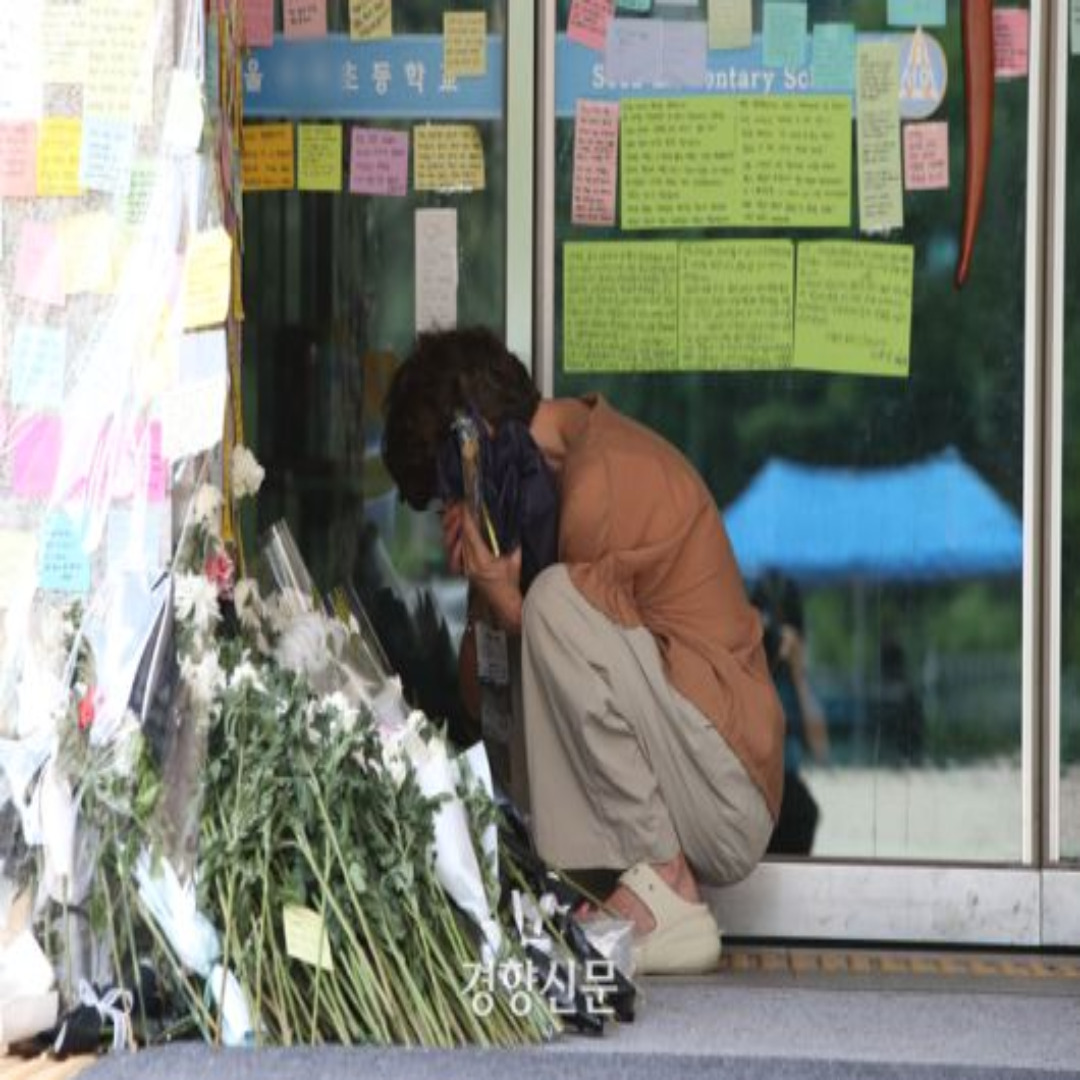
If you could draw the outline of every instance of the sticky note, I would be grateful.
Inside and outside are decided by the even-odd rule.
[[[905,188],[909,191],[944,190],[949,188],[949,130],[947,121],[940,122],[908,123],[903,130]]]
[[[678,246],[675,242],[607,241],[586,243],[570,242],[564,243],[563,366],[565,371],[655,371],[676,369],[678,364]]]
[[[21,530],[0,529],[0,609],[8,609],[17,596],[32,590],[36,577],[37,553],[37,537],[35,533]]]
[[[408,132],[354,127],[351,132],[349,191],[354,194],[401,197],[408,194],[409,137]]]
[[[232,277],[232,239],[223,227],[217,227],[191,236],[185,258],[182,292],[183,325],[185,330],[218,325],[224,322],[227,315]]]
[[[609,24],[604,57],[604,74],[606,82],[622,85],[635,85],[654,86],[660,83],[662,75],[664,23],[660,20],[624,19],[615,18]]]
[[[882,232],[903,227],[902,175],[899,112],[899,60],[896,48],[891,42],[859,44],[857,51],[857,125],[860,228],[862,232]]]
[[[567,27],[567,38],[598,51],[605,48],[608,25],[613,16],[613,0],[572,0]]]
[[[187,334],[182,338],[179,361],[180,382],[156,398],[161,428],[161,454],[172,463],[212,448],[222,439],[228,384],[227,348],[224,330],[217,329],[196,334]]]
[[[242,185],[244,191],[273,191],[292,190],[295,186],[294,133],[292,123],[270,123],[266,124],[248,124],[243,126],[242,147]]]
[[[21,0],[4,0],[0,5],[0,121],[36,120],[42,113],[42,49],[41,34],[42,26],[41,9],[38,3]]]
[[[90,588],[90,562],[83,548],[82,537],[72,520],[62,513],[56,512],[47,517],[41,530],[38,572],[39,585],[43,590],[84,595]]]
[[[46,197],[78,196],[81,192],[80,181],[80,159],[82,136],[80,119],[65,117],[46,117],[39,126],[37,149],[37,173],[38,195]]]
[[[462,77],[483,77],[487,71],[487,12],[482,11],[446,11],[443,16],[443,69],[445,78],[453,80]]]
[[[707,9],[708,39],[709,48],[717,50],[736,50],[749,48],[753,37],[752,0],[708,0]]]
[[[12,432],[13,449],[13,477],[12,481],[14,493],[21,498],[46,498],[52,494],[58,470],[62,445],[62,424],[60,418],[54,415],[33,415],[17,423]]]
[[[83,115],[129,120],[142,124],[150,122],[153,101],[153,75],[155,22],[153,0],[84,0],[88,58],[87,77],[83,98]]]
[[[81,0],[65,2],[46,0],[41,9],[42,19],[42,77],[44,82],[54,84],[82,85],[86,81],[88,61],[86,41],[85,8]]]
[[[413,128],[414,185],[415,191],[464,191],[483,190],[485,186],[485,164],[483,146],[479,129],[473,125],[453,124],[421,124]]]
[[[652,0],[616,0],[615,7],[615,13],[626,13],[640,16],[649,14],[652,10]]]
[[[65,300],[62,272],[62,255],[57,228],[52,223],[27,220],[22,223],[19,246],[17,251],[14,290],[15,294],[29,300],[52,306],[63,306]]]
[[[162,138],[166,146],[181,152],[193,152],[198,148],[203,130],[204,116],[201,85],[194,72],[178,68],[171,71],[169,89]]]
[[[582,226],[615,226],[619,128],[619,102],[601,102],[578,99],[575,122],[572,203],[572,224]]]
[[[1024,78],[1028,73],[1029,49],[1029,10],[1018,8],[995,8],[993,15],[995,75],[998,79]]]
[[[667,21],[659,23],[663,26],[660,81],[663,86],[682,89],[701,88],[706,85],[708,48],[706,23],[698,21]]]
[[[243,42],[248,48],[269,47],[273,45],[274,25],[274,7],[273,0],[241,0],[243,24]]]
[[[812,83],[814,88],[832,91],[854,91],[856,66],[856,34],[854,25],[849,23],[819,24],[814,27],[812,39]]]
[[[111,570],[124,571],[157,571],[163,564],[161,545],[165,516],[163,507],[142,506],[135,509],[116,507],[109,512],[106,524],[106,549],[108,566]]]
[[[327,17],[326,0],[282,0],[284,36],[288,39],[301,40],[325,37],[327,33]]]
[[[795,334],[795,369],[902,377],[909,372],[914,250],[910,245],[840,241],[805,242],[799,245]]]
[[[317,912],[307,908],[286,904],[283,909],[283,920],[286,951],[289,956],[313,967],[319,967],[332,973],[334,969],[332,954],[323,920]]]
[[[157,179],[157,165],[154,159],[140,159],[132,165],[130,179],[122,205],[122,220],[126,225],[134,227],[144,221],[152,198]]]
[[[890,26],[915,27],[930,27],[947,25],[947,0],[888,0],[887,13],[887,21]]]
[[[356,40],[380,40],[392,37],[392,0],[349,0],[349,17],[350,37]]]
[[[342,190],[342,153],[343,145],[341,124],[305,124],[298,124],[298,141],[297,164],[298,189],[302,191],[337,192]]]
[[[31,198],[37,194],[37,171],[36,126],[32,121],[18,122],[0,122],[0,197]]]
[[[449,209],[418,209],[415,214],[415,326],[417,333],[433,329],[454,329],[457,324],[457,296],[459,280],[457,227],[457,210]]]
[[[118,194],[126,191],[130,180],[135,145],[133,124],[129,121],[88,116],[83,119],[79,172],[79,184],[87,190]]]
[[[105,212],[98,211],[78,215],[62,220],[59,225],[60,242],[62,255],[64,291],[69,296],[79,293],[107,293],[112,289],[113,269],[112,252],[114,228],[111,216]]]
[[[790,2],[786,0],[766,0],[763,11],[763,62],[766,67],[797,69],[805,64],[807,29],[807,6],[805,2]]]
[[[49,409],[58,407],[63,401],[66,363],[66,332],[60,328],[24,324],[16,327],[11,348],[11,378],[10,397],[13,404],[22,407]]]
[[[679,246],[679,368],[686,370],[765,370],[790,368],[793,363],[795,295],[795,246],[787,239],[683,242]]]

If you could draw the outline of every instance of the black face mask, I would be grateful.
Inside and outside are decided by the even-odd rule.
[[[522,551],[521,586],[523,594],[541,571],[558,560],[558,500],[554,477],[526,425],[513,420],[503,422],[494,436],[488,436],[484,423],[474,416],[479,434],[481,474],[484,500],[501,550],[505,554],[521,546]],[[437,494],[444,502],[459,501],[465,497],[458,439],[452,432],[440,447],[436,462]]]

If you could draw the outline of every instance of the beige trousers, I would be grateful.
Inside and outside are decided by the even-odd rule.
[[[590,605],[571,583],[565,567],[556,564],[540,575],[528,591],[523,614],[522,675],[525,744],[534,836],[539,853],[549,863],[563,869],[605,868],[624,869],[641,861],[664,862],[683,852],[700,880],[716,885],[745,878],[762,857],[774,826],[763,797],[715,726],[667,682],[655,641],[647,629],[622,629]]]

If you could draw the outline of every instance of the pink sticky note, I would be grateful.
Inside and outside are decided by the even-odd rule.
[[[578,100],[575,127],[572,211],[572,223],[576,225],[613,226],[615,222],[619,125],[619,107],[617,102],[602,102]]]
[[[36,194],[36,125],[32,122],[0,122],[0,197],[33,198]]]
[[[289,39],[311,39],[325,37],[327,33],[327,19],[326,0],[283,0],[283,18],[284,36]]]
[[[909,191],[942,190],[949,188],[949,134],[947,121],[911,123],[904,126],[904,151],[905,189]]]
[[[55,416],[36,415],[19,422],[14,429],[13,486],[15,495],[26,498],[45,498],[52,494],[58,471],[62,441],[62,426],[60,418]]]
[[[995,68],[996,77],[1004,79],[1024,77],[1028,74],[1029,40],[1029,13],[1026,9],[1009,8],[993,10]]]
[[[150,423],[147,433],[148,441],[148,468],[146,496],[149,503],[159,503],[165,500],[167,487],[168,469],[162,450],[162,427],[160,421],[155,420]]]
[[[605,50],[608,26],[613,16],[613,0],[573,0],[567,28],[567,37],[597,51]]]
[[[406,196],[408,191],[409,138],[408,132],[361,128],[352,128],[351,141],[349,189],[351,193],[384,196]]]
[[[273,43],[273,0],[243,0],[244,44],[249,47],[270,47]]]
[[[65,301],[62,254],[58,231],[53,223],[25,221],[22,228],[16,262],[14,293],[24,298],[53,306],[63,306]]]

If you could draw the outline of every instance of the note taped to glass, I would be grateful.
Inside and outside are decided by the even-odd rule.
[[[860,230],[865,233],[885,232],[903,227],[903,183],[898,86],[899,82],[899,57],[894,44],[887,42],[859,44],[857,52],[857,117],[859,216]]]
[[[342,165],[343,137],[341,124],[298,124],[297,171],[298,189],[302,191],[325,192],[338,192],[342,190]]]
[[[290,190],[295,187],[294,133],[292,123],[244,124],[242,147],[242,183],[244,191],[277,191]]]
[[[461,77],[483,77],[487,71],[487,15],[485,11],[451,11],[443,14],[443,64],[445,77],[452,80]]]
[[[670,371],[678,368],[678,244],[673,241],[646,242],[614,241],[564,244],[563,363],[566,371]]]
[[[185,261],[183,288],[183,325],[186,330],[215,326],[224,323],[227,314],[231,282],[232,241],[227,231],[220,227],[195,234],[190,241]]]
[[[913,285],[914,251],[913,246],[853,241],[818,241],[799,245],[794,367],[798,369],[861,375],[906,377],[909,372]]]
[[[414,186],[416,191],[462,192],[483,190],[485,186],[485,165],[483,144],[478,127],[465,124],[421,124],[413,129],[413,152]]]
[[[795,294],[794,274],[795,262],[794,244],[788,240],[722,240],[680,243],[679,248],[679,368],[689,370],[784,370],[792,367]]]

